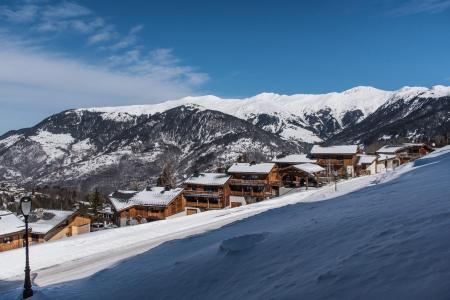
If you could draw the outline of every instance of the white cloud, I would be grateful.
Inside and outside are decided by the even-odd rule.
[[[192,71],[190,67],[174,66],[161,66],[153,65],[153,71],[140,74],[123,71],[114,71],[104,66],[91,65],[59,55],[47,53],[38,50],[30,51],[24,49],[18,45],[0,48],[0,61],[2,61],[2,68],[0,68],[0,103],[11,105],[15,98],[19,103],[50,105],[63,103],[68,107],[73,107],[97,105],[109,105],[145,103],[155,102],[167,99],[173,99],[188,95],[194,94],[199,85],[206,80],[208,76]]]
[[[67,2],[63,2],[57,5],[48,5],[42,14],[44,18],[56,19],[60,19],[77,17],[89,15],[93,12],[84,6],[79,5],[75,3]]]
[[[22,23],[29,22],[35,19],[37,15],[38,9],[38,7],[34,5],[30,4],[27,4],[22,6],[15,9],[11,8],[7,6],[0,6],[0,16],[8,21],[16,23]]]
[[[410,0],[398,7],[392,10],[390,13],[395,16],[399,16],[415,14],[422,13],[428,13],[433,14],[442,12],[450,8],[450,0]]]

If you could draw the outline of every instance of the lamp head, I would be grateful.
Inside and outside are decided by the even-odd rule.
[[[32,201],[31,197],[25,196],[26,197],[22,197],[20,201],[20,208],[21,212],[24,216],[28,216],[30,214],[32,207]]]

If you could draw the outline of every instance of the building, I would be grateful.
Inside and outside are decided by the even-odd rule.
[[[246,204],[262,201],[262,200],[279,195],[279,189],[282,184],[280,176],[275,163],[234,163],[227,171],[232,177],[229,182],[231,194],[236,203],[239,202],[237,197],[244,197]]]
[[[184,182],[184,186],[183,195],[185,199],[186,212],[189,214],[195,213],[198,211],[203,211],[213,209],[222,209],[230,205],[230,189],[228,181],[232,177],[223,173],[196,173]]]
[[[320,184],[319,175],[325,175],[321,174],[326,170],[320,166],[316,164],[317,160],[309,158],[306,154],[297,154],[293,155],[288,155],[284,157],[279,157],[273,160],[272,162],[276,163],[279,172],[283,187],[288,188],[296,188],[300,187],[305,186],[306,188],[311,185],[316,186]]]
[[[0,210],[0,252],[9,250],[23,247],[25,230],[25,226],[24,222],[11,212],[6,210]]]
[[[29,225],[32,230],[32,239],[33,243],[40,243],[53,240],[57,240],[62,238],[74,236],[81,234],[90,232],[91,219],[75,211],[52,210],[39,208],[33,211],[29,217]]]
[[[379,154],[377,157],[377,167],[376,165],[377,172],[384,172],[388,170],[392,170],[396,168],[396,167],[400,165],[400,161],[395,154]]]
[[[409,162],[419,158],[431,152],[432,148],[422,143],[406,143],[398,145],[386,145],[376,151],[376,154],[392,155],[396,156],[401,164]]]
[[[311,158],[317,159],[317,163],[321,166],[326,169],[327,177],[332,177],[335,172],[337,176],[342,177],[351,177],[355,176],[355,172],[357,160],[357,155],[360,151],[358,145],[344,145],[323,147],[318,145],[314,145],[311,150]]]
[[[358,154],[357,158],[356,171],[357,176],[366,175],[372,175],[377,173],[377,156],[375,155]]]
[[[185,208],[185,204],[182,194],[183,188],[177,188],[173,189],[162,187],[148,187],[142,191],[127,191],[119,190],[109,195],[109,201],[111,202],[114,212],[114,223],[118,226],[122,227],[123,226],[134,225],[151,221],[166,219],[168,217],[183,212]]]

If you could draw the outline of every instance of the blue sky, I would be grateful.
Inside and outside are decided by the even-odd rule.
[[[86,1],[17,0],[0,2],[0,133],[32,125],[49,115],[68,108],[150,103],[191,95],[212,94],[225,97],[243,97],[265,92],[272,92],[288,94],[340,91],[359,85],[369,85],[383,89],[394,90],[406,85],[432,86],[437,84],[450,85],[450,0],[304,1],[139,1]]]

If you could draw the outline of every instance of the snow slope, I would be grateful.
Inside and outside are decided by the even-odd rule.
[[[41,285],[33,299],[144,299],[150,295],[157,299],[259,299],[263,298],[322,299],[336,298],[343,299],[447,299],[450,292],[450,242],[447,235],[450,224],[450,172],[450,147],[382,176],[364,177],[342,183],[332,201],[314,202],[320,199],[334,197],[330,188],[292,195],[236,209],[210,212],[188,217],[98,233],[46,244],[31,248],[32,269],[49,268],[38,272],[35,282]],[[22,250],[0,253],[1,276],[3,291],[7,287],[20,286],[21,281],[5,281],[8,276],[21,273]],[[167,242],[149,251],[144,250],[161,242],[205,231],[248,216],[251,217],[213,231],[183,239]],[[119,249],[125,249],[123,260],[113,265],[104,261],[114,256]],[[0,292],[1,299],[17,299],[20,289]],[[94,254],[102,254],[91,260],[82,260]],[[41,275],[48,278],[39,283]],[[60,284],[54,283],[80,278]]]

